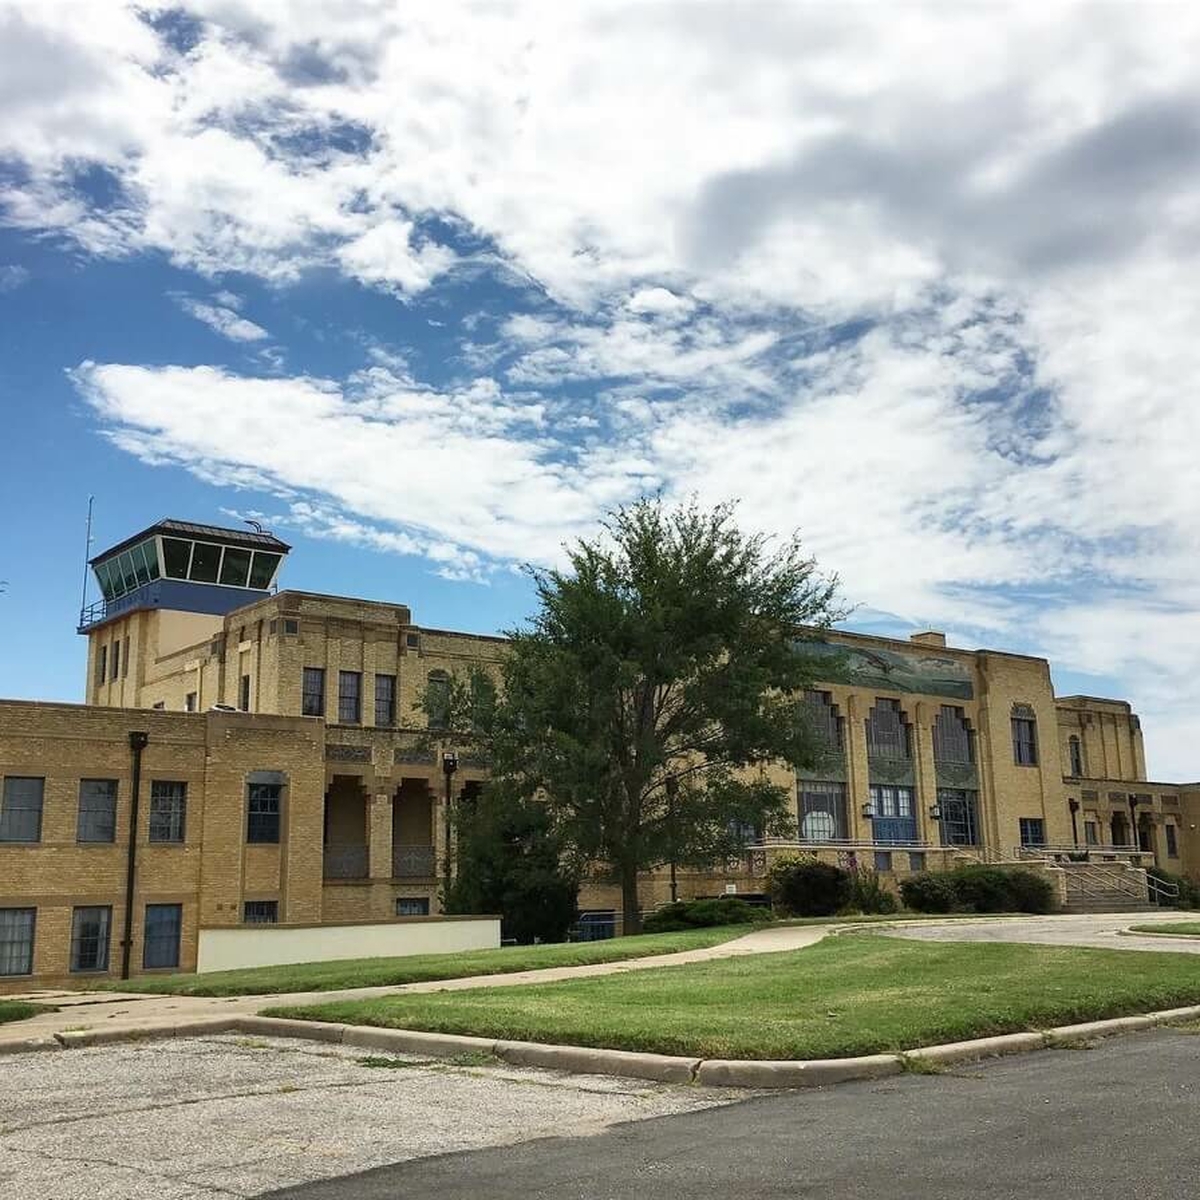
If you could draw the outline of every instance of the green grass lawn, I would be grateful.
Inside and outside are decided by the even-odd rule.
[[[535,969],[600,963],[708,947],[749,933],[761,926],[744,924],[601,941],[513,947],[447,954],[349,960],[296,964],[221,972],[144,977],[107,985],[110,990],[202,996],[233,996],[393,985]]]
[[[52,1011],[45,1006],[21,1001],[12,1001],[0,999],[0,1024],[26,1019],[42,1012]]]
[[[1180,921],[1155,924],[1143,924],[1130,926],[1131,931],[1158,934],[1165,934],[1184,937],[1200,937],[1200,921]]]
[[[741,957],[555,984],[415,995],[268,1010],[270,1015],[359,1024],[721,1058],[779,1059],[833,1057],[913,1048],[922,1045],[1200,1003],[1200,959],[1186,954],[1081,949],[1031,945],[916,942],[865,934],[837,937],[797,952]]]

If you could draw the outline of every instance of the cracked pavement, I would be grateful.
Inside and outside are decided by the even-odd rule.
[[[734,1102],[753,1094],[530,1069],[476,1061],[428,1061],[409,1056],[378,1056],[349,1047],[224,1035],[0,1057],[0,1195],[27,1200],[191,1200],[246,1196],[433,1155],[509,1145],[547,1136],[592,1136],[617,1123],[688,1112]]]

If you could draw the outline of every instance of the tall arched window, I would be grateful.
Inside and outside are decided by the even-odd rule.
[[[868,756],[887,759],[911,759],[911,744],[909,731],[899,700],[883,698],[878,698],[875,705],[870,711],[866,720],[866,731]]]
[[[973,739],[969,723],[961,707],[942,705],[935,719],[933,729],[933,747],[935,760],[940,762],[966,764],[974,763]]]
[[[1068,740],[1069,760],[1070,775],[1074,777],[1081,777],[1085,775],[1082,747],[1080,738],[1075,735],[1071,735]]]

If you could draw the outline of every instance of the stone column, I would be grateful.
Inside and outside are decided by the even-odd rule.
[[[869,799],[869,775],[865,723],[866,711],[861,698],[857,695],[849,695],[846,700],[846,719],[844,732],[847,766],[847,799],[849,832],[852,839],[869,841],[872,837],[871,823],[862,817],[862,809]]]
[[[936,846],[938,842],[936,823],[929,818],[929,810],[937,801],[937,780],[932,737],[933,706],[926,702],[918,702],[912,715],[911,735],[914,766],[914,799],[917,837]]]
[[[393,831],[393,812],[391,789],[384,791],[376,791],[369,801],[369,877],[374,880],[390,880],[393,874],[392,853]]]

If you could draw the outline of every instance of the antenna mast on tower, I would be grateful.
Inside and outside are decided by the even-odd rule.
[[[89,495],[88,500],[85,553],[83,568],[83,577],[81,603],[81,613],[85,612],[87,605],[87,594],[89,574],[89,566],[90,548],[92,544],[92,528],[94,495]]]

